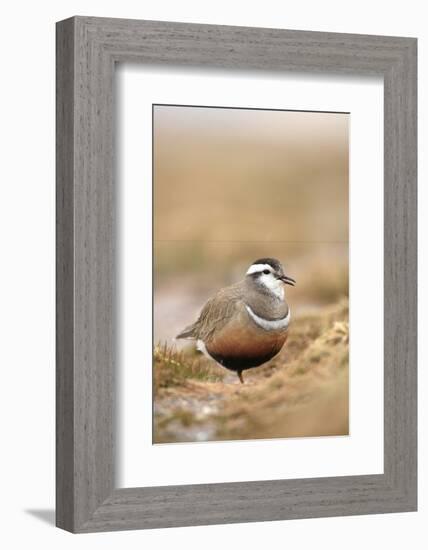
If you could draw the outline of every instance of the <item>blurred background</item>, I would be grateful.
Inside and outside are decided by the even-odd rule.
[[[269,256],[278,258],[284,264],[287,273],[298,281],[296,287],[288,291],[288,298],[295,317],[335,303],[348,294],[348,114],[330,113],[211,108],[170,106],[154,106],[154,342],[170,343],[179,330],[194,320],[206,300],[220,287],[235,282],[243,277],[248,266],[257,258]]]

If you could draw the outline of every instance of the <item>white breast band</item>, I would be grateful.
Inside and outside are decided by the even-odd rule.
[[[291,318],[291,311],[289,307],[288,312],[284,318],[276,320],[267,320],[262,318],[255,314],[249,306],[245,305],[246,309],[250,316],[258,326],[268,331],[273,330],[282,330],[287,329]]]

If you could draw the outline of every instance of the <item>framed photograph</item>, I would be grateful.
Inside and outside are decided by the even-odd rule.
[[[416,39],[132,20],[75,17],[57,23],[57,526],[72,532],[85,532],[412,511],[417,508],[416,265]]]

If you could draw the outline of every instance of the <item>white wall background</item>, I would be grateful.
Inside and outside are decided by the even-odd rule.
[[[88,15],[345,32],[417,36],[419,40],[420,212],[427,208],[427,102],[428,30],[423,2],[412,0],[402,3],[380,1],[303,0],[291,2],[228,0],[205,2],[194,0],[147,0],[143,2],[103,0],[70,0],[66,2],[47,0],[36,2],[15,0],[2,7],[1,43],[0,132],[2,140],[0,219],[0,321],[0,363],[3,375],[0,390],[1,529],[0,540],[4,548],[33,546],[45,549],[64,548],[94,549],[101,548],[209,548],[244,546],[249,549],[286,547],[344,549],[384,546],[390,549],[425,548],[428,488],[426,468],[420,467],[420,512],[410,514],[307,520],[258,524],[249,524],[72,536],[53,527],[54,485],[54,92],[54,22],[72,15]],[[425,398],[428,374],[421,367],[419,387],[420,464],[428,463],[427,428],[428,406]],[[421,236],[428,231],[426,216],[420,218],[421,282],[428,278],[425,242]],[[426,307],[422,306],[420,335],[427,332]],[[427,297],[426,285],[421,285],[419,294],[424,305]],[[428,359],[426,349],[420,346],[420,365]]]

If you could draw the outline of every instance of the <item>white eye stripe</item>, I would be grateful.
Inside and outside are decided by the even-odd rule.
[[[246,273],[248,275],[255,273],[264,272],[262,271],[267,270],[271,273],[273,272],[272,267],[268,264],[255,264],[251,265]]]

